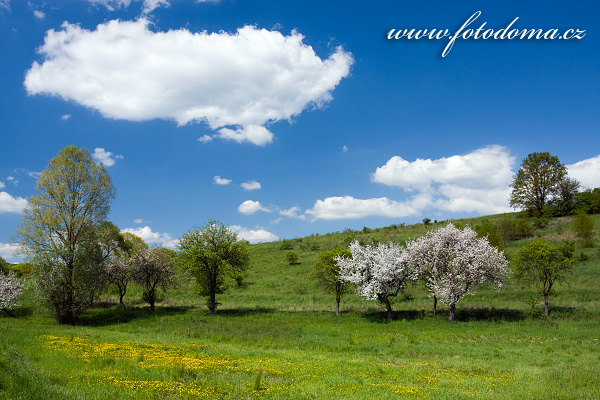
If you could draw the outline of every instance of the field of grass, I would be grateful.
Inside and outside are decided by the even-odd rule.
[[[486,287],[457,303],[456,323],[447,322],[447,309],[438,304],[438,315],[432,315],[432,300],[421,287],[411,287],[394,304],[395,320],[387,324],[383,307],[350,294],[342,299],[340,316],[336,317],[334,298],[321,292],[307,276],[319,252],[345,244],[354,238],[367,243],[374,241],[401,241],[422,235],[426,230],[442,226],[438,223],[330,234],[252,246],[252,269],[240,288],[233,287],[217,299],[222,304],[215,315],[209,315],[203,299],[195,295],[193,284],[183,276],[179,287],[168,291],[153,313],[140,300],[140,289],[133,288],[124,299],[129,309],[120,311],[117,298],[109,292],[96,307],[89,310],[78,326],[61,326],[35,305],[30,288],[25,294],[14,318],[0,316],[0,399],[123,399],[127,398],[244,399],[599,399],[600,395],[600,255],[598,247],[583,249],[578,242],[575,255],[583,258],[550,298],[550,318],[543,317],[541,298],[531,302],[532,290],[511,282],[502,292]],[[552,220],[534,234],[550,240],[573,239],[568,218]],[[530,238],[508,243],[506,253],[509,258]],[[299,254],[300,264],[288,265],[284,254],[291,249]],[[461,221],[475,226],[481,218]],[[600,216],[595,216],[596,226],[600,226]],[[483,217],[495,221],[502,216]]]

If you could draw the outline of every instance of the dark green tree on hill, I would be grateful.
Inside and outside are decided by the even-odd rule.
[[[320,253],[315,263],[313,271],[310,273],[309,277],[315,281],[317,285],[324,289],[327,293],[335,296],[336,302],[336,315],[339,315],[340,303],[342,296],[350,291],[351,285],[342,280],[340,269],[336,261],[336,257],[345,257],[350,258],[353,256],[347,248],[339,248]]]
[[[543,152],[539,153],[535,152],[528,155],[523,161],[521,167],[518,172],[514,177],[511,186],[513,188],[510,199],[510,205],[514,208],[521,208],[526,210],[535,216],[540,216],[548,200],[554,195],[558,194],[561,182],[566,178],[567,172],[565,167],[556,156],[552,156],[547,152]]]
[[[242,273],[249,267],[249,243],[244,240],[238,240],[236,233],[226,226],[215,220],[211,220],[202,228],[192,230],[186,233],[179,239],[180,259],[183,265],[196,279],[201,295],[208,296],[208,306],[210,313],[214,313],[218,305],[216,295],[224,292],[226,288],[226,277]]]

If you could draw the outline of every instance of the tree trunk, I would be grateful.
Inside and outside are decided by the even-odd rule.
[[[544,295],[544,299],[545,315],[547,317],[549,317],[549,313],[548,298],[548,294]]]
[[[434,299],[433,311],[433,315],[435,316],[437,312],[437,296],[434,295],[433,297]]]
[[[393,320],[393,313],[391,304],[388,298],[385,299],[385,304],[387,311],[387,318],[388,322]]]
[[[155,306],[155,302],[153,297],[150,301],[150,308],[151,312],[154,312]]]
[[[216,310],[216,295],[215,290],[212,290],[211,288],[210,299],[209,308],[209,312],[212,314],[214,314]]]
[[[455,317],[455,304],[451,304],[450,307],[450,312],[448,320],[450,321],[454,321]]]
[[[123,294],[120,294],[120,305],[123,310],[127,309],[126,308],[123,301],[123,296],[124,298],[125,293],[121,293]]]
[[[340,300],[336,300],[336,316],[339,316],[339,310]]]

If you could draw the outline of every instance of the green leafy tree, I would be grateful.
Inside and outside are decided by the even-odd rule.
[[[584,247],[593,247],[594,243],[593,237],[594,235],[594,226],[595,224],[594,219],[587,214],[583,212],[579,212],[573,219],[573,231],[582,239],[582,243]]]
[[[544,297],[545,316],[549,317],[548,297],[553,293],[553,289],[556,282],[564,279],[564,274],[572,268],[574,261],[573,257],[574,245],[572,242],[566,242],[559,246],[553,245],[548,243],[542,239],[538,239],[529,243],[520,249],[513,260],[515,278],[516,277],[527,284],[534,284],[538,293]]]
[[[504,250],[505,247],[502,236],[499,234],[498,227],[494,224],[488,220],[484,220],[481,224],[477,225],[474,229],[477,234],[477,237],[482,238],[487,238],[489,244],[495,247],[499,250]]]
[[[9,263],[5,261],[1,256],[0,259],[0,273],[8,273],[9,271]]]
[[[510,200],[510,205],[514,208],[522,208],[528,210],[533,216],[540,216],[547,202],[552,196],[559,194],[559,187],[561,183],[566,177],[567,172],[565,167],[556,156],[552,156],[547,152],[543,152],[539,153],[535,152],[528,155],[523,161],[521,167],[518,172],[514,177],[511,185],[512,189]]]
[[[579,181],[573,178],[567,177],[558,184],[558,195],[554,203],[554,215],[561,216],[567,216],[571,215],[577,206],[577,201],[580,185]]]
[[[578,193],[576,201],[578,209],[588,214],[596,214],[600,213],[600,188],[594,188],[593,190],[589,189]]]
[[[175,261],[175,251],[164,248],[153,248],[149,249],[139,248],[133,255],[130,260],[132,268],[132,276],[134,281],[143,287],[143,292],[142,299],[150,305],[150,310],[154,312],[157,296],[157,289],[162,288],[165,292],[168,287],[174,285]]]
[[[179,240],[180,257],[181,263],[195,278],[202,295],[208,297],[208,306],[210,313],[214,313],[218,305],[216,295],[224,292],[226,288],[225,282],[227,277],[246,271],[249,265],[249,243],[244,240],[238,240],[236,233],[226,226],[215,220],[210,220],[204,227],[191,230],[183,235]]]
[[[108,282],[115,285],[119,292],[119,302],[120,306],[124,311],[126,308],[123,299],[127,291],[127,287],[133,278],[133,264],[131,260],[132,256],[141,249],[148,249],[148,245],[140,237],[128,232],[121,234],[123,245],[115,251],[114,256],[106,263],[106,269]]]
[[[23,245],[26,258],[36,266],[35,270],[38,292],[52,310],[57,321],[62,324],[74,324],[90,304],[90,298],[97,294],[103,281],[104,264],[109,246],[102,243],[103,237],[102,228],[110,209],[110,203],[116,192],[111,180],[104,167],[94,163],[87,149],[67,146],[52,159],[47,167],[41,174],[36,186],[39,194],[28,198],[28,205],[25,209],[20,227],[16,235],[18,241]]]
[[[309,277],[315,280],[318,286],[322,287],[326,292],[335,296],[336,302],[336,315],[339,315],[340,302],[343,295],[350,291],[350,285],[341,279],[340,269],[335,259],[337,257],[345,257],[350,258],[353,256],[347,248],[338,248],[337,249],[326,251],[320,253],[315,263],[313,271],[310,273]]]

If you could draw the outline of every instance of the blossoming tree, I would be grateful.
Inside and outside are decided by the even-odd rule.
[[[4,274],[0,272],[0,309],[6,313],[12,316],[11,309],[13,306],[18,305],[17,302],[18,297],[20,296],[23,290],[23,283],[12,273]]]
[[[406,260],[402,246],[393,243],[361,246],[358,241],[354,241],[348,246],[353,258],[343,257],[336,257],[342,279],[355,285],[360,296],[372,300],[377,300],[386,307],[388,322],[393,319],[391,299],[404,290],[407,283],[414,282],[417,278],[414,270]]]
[[[503,252],[489,244],[487,238],[477,238],[477,233],[467,226],[462,231],[450,223],[445,227],[430,232],[415,240],[407,242],[405,260],[413,266],[424,280],[427,288],[432,295],[450,308],[449,321],[453,321],[455,317],[455,308],[457,303],[463,296],[473,293],[478,285],[487,282],[493,283],[498,289],[504,285],[504,277],[508,272],[508,262]]]

